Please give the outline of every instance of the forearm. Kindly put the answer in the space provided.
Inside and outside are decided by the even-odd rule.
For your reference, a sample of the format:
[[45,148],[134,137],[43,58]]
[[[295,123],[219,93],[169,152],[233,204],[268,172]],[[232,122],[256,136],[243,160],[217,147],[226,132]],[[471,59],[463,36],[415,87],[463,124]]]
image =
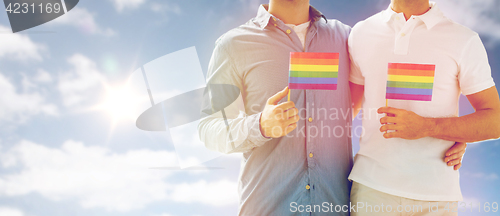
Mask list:
[[364,93],[364,85],[360,85],[349,82],[351,96],[352,108],[353,113],[352,117],[355,118],[361,109],[363,95]]
[[496,139],[500,137],[500,111],[493,109],[486,109],[484,110],[479,110],[474,113],[462,117],[440,118],[426,118],[427,126],[427,132],[428,136],[451,141],[462,142],[474,142],[491,139]]

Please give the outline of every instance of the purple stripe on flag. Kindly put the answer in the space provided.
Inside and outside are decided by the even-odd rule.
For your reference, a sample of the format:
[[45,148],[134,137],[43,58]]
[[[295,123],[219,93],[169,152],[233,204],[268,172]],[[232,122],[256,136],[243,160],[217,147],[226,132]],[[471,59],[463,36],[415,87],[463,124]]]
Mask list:
[[405,100],[409,100],[426,101],[431,101],[432,99],[432,95],[421,95],[403,94],[399,94],[387,93],[386,95],[386,99],[392,99]]
[[336,90],[337,88],[337,84],[303,84],[293,83],[289,83],[289,89],[310,89],[327,90]]
[[312,77],[314,78],[308,77],[289,77],[289,83],[306,84],[337,84],[337,78],[320,78]]
[[389,87],[388,88],[387,86],[386,93],[401,94],[405,94],[422,95],[432,95],[432,89],[425,89],[407,88]]

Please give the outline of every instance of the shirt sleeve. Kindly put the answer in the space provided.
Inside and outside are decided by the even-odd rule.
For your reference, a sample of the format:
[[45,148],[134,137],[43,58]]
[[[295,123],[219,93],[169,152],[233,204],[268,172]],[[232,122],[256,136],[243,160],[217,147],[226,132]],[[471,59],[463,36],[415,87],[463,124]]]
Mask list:
[[350,59],[350,70],[349,81],[355,84],[362,85],[364,85],[364,78],[362,74],[358,64],[357,63],[357,59],[353,57],[355,57],[355,40],[353,35],[353,31],[351,31],[351,32],[348,39],[348,48]]
[[260,120],[261,112],[251,115],[245,114],[242,93],[242,79],[239,75],[237,68],[233,61],[224,44],[219,42],[214,49],[207,74],[207,90],[204,95],[204,101],[202,111],[202,117],[198,127],[199,137],[208,149],[227,154],[230,153],[241,153],[249,151],[260,146],[271,139],[263,136],[260,131]]
[[460,59],[458,63],[459,67],[459,73],[458,78],[461,90],[464,95],[468,95],[476,93],[482,91],[491,87],[496,85],[495,84],[491,75],[491,69],[488,60],[486,51],[478,35],[476,33],[468,42],[464,48]]

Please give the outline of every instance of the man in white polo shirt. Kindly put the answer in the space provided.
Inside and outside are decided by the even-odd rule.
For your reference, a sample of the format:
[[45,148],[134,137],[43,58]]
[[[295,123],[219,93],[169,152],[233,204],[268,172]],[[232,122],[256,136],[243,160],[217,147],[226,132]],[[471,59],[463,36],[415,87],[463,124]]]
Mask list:
[[[351,202],[358,205],[352,215],[442,215],[457,215],[453,210],[462,198],[459,182],[459,173],[442,162],[441,155],[456,142],[473,142],[490,139],[497,139],[500,135],[500,101],[491,73],[485,49],[477,33],[446,18],[434,2],[426,0],[392,0],[390,6],[385,10],[355,25],[349,37],[349,49],[351,57],[351,69],[350,82],[355,108],[363,108],[363,126],[365,133],[360,140],[360,150],[356,156],[354,166],[349,178],[354,181],[351,193]],[[469,115],[458,117],[458,101],[460,93],[465,94],[476,111]]]

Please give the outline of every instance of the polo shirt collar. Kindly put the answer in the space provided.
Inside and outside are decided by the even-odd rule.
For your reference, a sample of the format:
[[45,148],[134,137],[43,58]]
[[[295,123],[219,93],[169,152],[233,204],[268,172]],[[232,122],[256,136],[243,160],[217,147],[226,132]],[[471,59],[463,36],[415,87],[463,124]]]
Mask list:
[[[438,23],[444,18],[444,16],[440,9],[438,7],[436,3],[431,1],[430,3],[431,9],[424,14],[417,16],[413,16],[423,21],[426,26],[428,30],[435,26]],[[385,22],[389,22],[394,16],[398,16],[396,15],[399,14],[392,10],[391,6],[390,4],[386,10],[382,12],[382,20]]]
[[[267,4],[263,4],[259,6],[259,7],[257,15],[255,19],[257,23],[259,23],[260,26],[263,30],[271,22],[271,18],[274,21],[279,19],[268,12],[269,5]],[[326,17],[319,11],[313,7],[311,6],[310,5],[309,13],[311,21],[311,23],[315,22],[321,19],[322,18],[326,20],[324,21],[327,21]]]
[[443,13],[441,11],[438,7],[435,2],[430,2],[431,9],[424,14],[416,17],[421,19],[425,24],[428,30],[435,26],[437,23],[441,22],[444,17]]

